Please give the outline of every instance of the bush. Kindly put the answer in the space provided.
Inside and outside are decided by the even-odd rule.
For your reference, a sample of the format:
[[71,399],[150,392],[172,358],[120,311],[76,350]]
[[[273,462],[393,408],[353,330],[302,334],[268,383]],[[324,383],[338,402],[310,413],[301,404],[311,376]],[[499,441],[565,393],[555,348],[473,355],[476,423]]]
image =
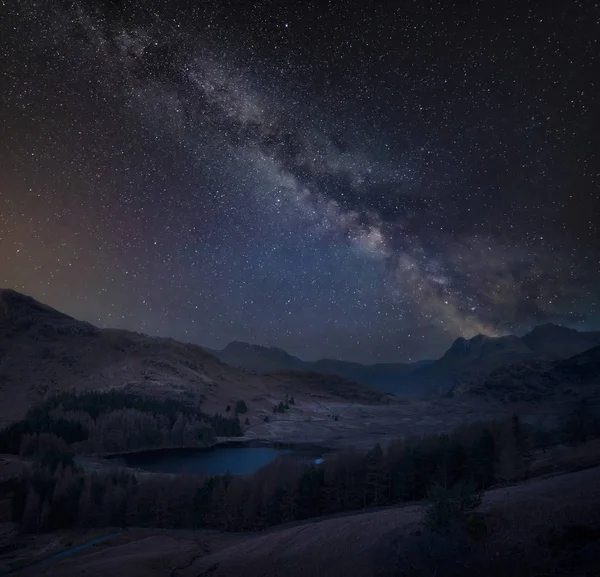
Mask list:
[[243,414],[248,412],[248,408],[244,400],[238,400],[236,404],[235,409],[236,414]]
[[575,445],[582,444],[593,438],[597,438],[600,434],[600,427],[597,414],[592,411],[588,403],[581,401],[567,414],[562,426],[562,436],[564,441],[568,444]]
[[447,488],[437,485],[431,488],[428,494],[427,499],[429,503],[425,510],[424,517],[425,526],[429,529],[434,531],[438,531],[465,524],[468,513],[472,512],[481,505],[482,500],[482,496],[481,492],[477,490],[476,485],[472,483],[463,483]]

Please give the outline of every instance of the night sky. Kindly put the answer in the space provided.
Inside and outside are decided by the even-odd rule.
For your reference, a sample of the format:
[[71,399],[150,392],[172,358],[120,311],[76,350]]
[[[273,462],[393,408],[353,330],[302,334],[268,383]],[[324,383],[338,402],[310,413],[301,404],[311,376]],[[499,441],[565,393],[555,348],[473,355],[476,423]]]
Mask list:
[[555,322],[581,329],[600,329],[600,4],[592,0],[503,0],[372,2],[330,1],[65,1],[0,0],[0,286],[13,288],[99,326],[121,327],[222,348],[231,339],[278,346],[307,359],[326,357],[375,362],[436,357],[459,335],[518,333],[540,323]]

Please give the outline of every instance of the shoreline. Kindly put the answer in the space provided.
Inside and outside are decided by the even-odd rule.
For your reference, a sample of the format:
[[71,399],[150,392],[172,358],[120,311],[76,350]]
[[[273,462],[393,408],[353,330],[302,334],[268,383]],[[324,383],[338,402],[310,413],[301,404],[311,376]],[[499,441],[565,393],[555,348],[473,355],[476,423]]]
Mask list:
[[304,441],[293,442],[287,441],[280,441],[264,438],[232,437],[234,438],[222,438],[213,444],[205,446],[194,445],[174,447],[159,447],[113,453],[107,453],[91,455],[81,455],[81,457],[111,460],[136,456],[144,456],[159,455],[162,453],[176,453],[174,452],[187,453],[192,452],[207,453],[216,449],[227,448],[261,448],[286,449],[301,452],[315,452],[324,453],[336,451],[335,447]]

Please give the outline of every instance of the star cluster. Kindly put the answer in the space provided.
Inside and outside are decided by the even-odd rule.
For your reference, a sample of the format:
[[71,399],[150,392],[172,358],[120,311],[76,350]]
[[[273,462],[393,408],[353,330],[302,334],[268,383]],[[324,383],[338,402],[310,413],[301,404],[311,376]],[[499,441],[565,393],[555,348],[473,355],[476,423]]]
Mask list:
[[279,346],[305,358],[329,356],[362,361],[412,360],[438,355],[457,335],[516,333],[548,320],[583,329],[599,328],[600,261],[600,97],[600,6],[592,1],[421,2],[371,3],[346,0],[296,2],[254,1],[153,2],[149,0],[85,0],[47,3],[40,0],[0,0],[0,103],[0,282],[101,326],[117,326],[219,347],[234,339]]

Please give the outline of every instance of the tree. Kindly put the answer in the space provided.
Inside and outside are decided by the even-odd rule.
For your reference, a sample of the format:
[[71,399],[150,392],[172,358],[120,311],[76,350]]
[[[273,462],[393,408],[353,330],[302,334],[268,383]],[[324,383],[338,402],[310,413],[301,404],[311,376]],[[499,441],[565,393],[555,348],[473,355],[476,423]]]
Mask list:
[[175,446],[184,446],[186,441],[185,437],[186,425],[186,421],[183,414],[180,413],[174,423],[171,429],[171,443]]
[[293,396],[291,396],[289,400],[289,404],[291,405],[295,405],[295,400]]
[[244,400],[238,400],[236,404],[235,409],[236,414],[241,414],[246,413],[248,412],[248,408]]
[[85,528],[95,526],[95,506],[92,493],[92,481],[90,477],[87,477],[84,482],[84,486],[79,496],[78,511],[78,524]]
[[504,481],[513,481],[524,477],[530,457],[528,438],[517,415],[513,415],[508,423],[502,427],[501,438],[501,446],[498,463],[498,477]]
[[446,530],[456,526],[464,522],[468,514],[480,506],[482,501],[482,495],[477,489],[475,483],[469,483],[465,484],[457,484],[449,488],[445,488],[439,485],[434,486],[428,493],[427,498],[429,503],[424,513],[424,523],[427,528],[434,531]]
[[498,458],[496,442],[490,430],[486,427],[469,450],[467,454],[467,475],[471,477],[480,488],[485,488],[490,486],[494,483],[496,466]]
[[297,518],[303,519],[320,515],[319,502],[319,498],[321,494],[323,483],[323,469],[312,467],[305,470],[298,482],[297,497]]
[[263,420],[266,423],[270,422],[269,421],[269,417],[270,416],[266,415]]
[[389,496],[389,476],[384,464],[384,454],[381,446],[378,442],[373,449],[367,454],[366,461],[366,481],[365,504],[376,505],[380,505],[386,502]]
[[277,412],[282,413],[286,412],[285,411],[285,406],[283,402],[281,401],[280,401],[277,407]]
[[33,532],[38,530],[40,527],[40,521],[42,502],[39,494],[30,484],[26,499],[22,519],[22,525],[24,530]]
[[580,444],[584,443],[594,436],[593,426],[594,424],[594,416],[590,410],[588,403],[581,401],[575,406],[567,416],[562,427],[563,436],[566,442],[572,444]]

